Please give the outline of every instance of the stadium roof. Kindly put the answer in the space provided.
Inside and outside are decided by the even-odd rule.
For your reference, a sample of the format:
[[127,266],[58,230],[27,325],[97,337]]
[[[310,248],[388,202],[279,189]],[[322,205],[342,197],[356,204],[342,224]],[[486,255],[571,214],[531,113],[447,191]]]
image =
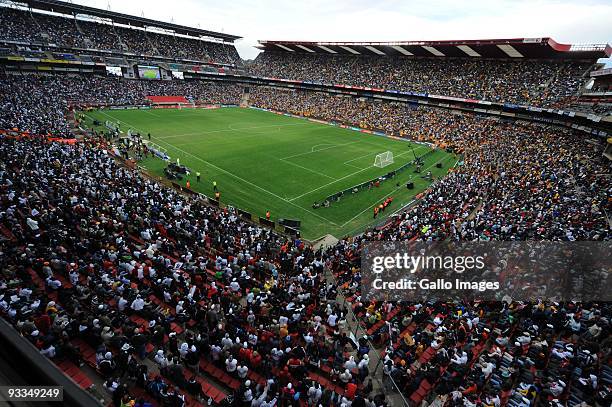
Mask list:
[[34,9],[71,15],[74,14],[83,14],[112,20],[117,23],[139,27],[156,27],[173,31],[180,34],[195,36],[205,36],[232,42],[242,37],[238,36],[184,26],[172,23],[163,22],[142,17],[138,17],[116,12],[55,0],[17,0],[15,4],[24,4]]
[[376,42],[316,42],[294,41],[274,41],[260,40],[259,48],[268,51],[315,53],[331,55],[335,54],[380,56],[387,55],[398,55],[424,57],[473,57],[492,58],[583,59],[595,59],[609,57],[612,53],[612,47],[608,44],[571,45],[558,43],[551,38],[487,39],[479,40],[421,41]]

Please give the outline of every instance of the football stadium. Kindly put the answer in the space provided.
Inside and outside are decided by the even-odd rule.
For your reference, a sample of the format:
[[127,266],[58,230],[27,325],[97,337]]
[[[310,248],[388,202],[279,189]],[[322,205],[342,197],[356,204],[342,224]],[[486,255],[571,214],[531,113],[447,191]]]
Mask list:
[[[547,37],[468,39],[381,41],[297,40],[291,31],[276,40],[258,37],[253,59],[244,57],[245,38],[253,33],[207,29],[132,13],[89,5],[87,1],[0,0],[0,364],[0,405],[65,406],[442,407],[612,406],[612,66],[612,46],[603,39],[573,44]],[[207,7],[179,0],[193,15]],[[368,11],[402,14],[381,3]]]
[[[311,239],[321,238],[328,234],[340,236],[361,231],[368,225],[377,221],[373,216],[374,210],[390,196],[407,203],[433,182],[433,176],[439,177],[459,160],[458,156],[427,145],[370,134],[313,121],[253,109],[229,108],[219,109],[167,109],[152,113],[148,110],[98,111],[86,114],[90,121],[117,123],[130,131],[152,135],[150,145],[156,145],[169,159],[156,156],[141,160],[139,164],[152,174],[163,177],[168,161],[177,160],[189,169],[190,174],[178,177],[173,181],[183,183],[190,181],[190,190],[215,197],[214,181],[224,204],[264,217],[267,211],[282,219],[301,221],[299,231],[304,238]],[[415,159],[422,163],[420,173],[416,173]],[[388,152],[391,157],[384,163],[381,155]],[[387,205],[390,213],[402,208]],[[417,189],[407,189],[406,184],[412,182]],[[195,176],[200,172],[200,182]]]

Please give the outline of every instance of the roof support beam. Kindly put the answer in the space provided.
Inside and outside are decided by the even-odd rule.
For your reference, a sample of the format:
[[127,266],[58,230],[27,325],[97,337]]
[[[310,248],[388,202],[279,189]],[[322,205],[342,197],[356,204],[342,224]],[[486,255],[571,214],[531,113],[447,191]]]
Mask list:
[[315,51],[307,47],[300,44],[296,44],[296,48],[297,47],[310,53],[315,53]]
[[290,52],[295,52],[294,50],[281,44],[273,44],[280,48]]
[[366,45],[365,48],[371,51],[376,54],[381,55],[387,55],[384,52],[372,46],[368,45]]
[[325,51],[329,53],[336,54],[338,53],[335,51],[334,50],[322,45],[318,45],[318,47]]
[[497,47],[500,49],[509,56],[513,58],[523,58],[524,56],[512,46],[508,44],[497,44]]
[[341,46],[339,47],[351,53],[356,55],[360,55],[360,52],[359,52],[354,49],[347,46]]
[[467,45],[459,45],[456,47],[468,55],[472,57],[481,57],[481,55],[477,52]]
[[422,48],[426,50],[432,54],[436,56],[445,56],[444,54],[435,48],[431,46],[422,46]]
[[414,54],[402,47],[397,45],[392,45],[391,48],[392,48],[404,55],[409,56],[415,55]]

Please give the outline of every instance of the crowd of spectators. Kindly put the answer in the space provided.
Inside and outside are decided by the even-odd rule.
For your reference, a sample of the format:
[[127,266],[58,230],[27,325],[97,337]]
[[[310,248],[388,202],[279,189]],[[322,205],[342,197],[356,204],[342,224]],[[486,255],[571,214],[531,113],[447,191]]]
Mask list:
[[604,117],[612,115],[612,103],[587,103],[576,101],[569,106],[569,109],[573,111],[594,114]]
[[240,58],[235,47],[220,43],[210,42],[205,42],[184,36],[155,33],[156,32],[147,32],[147,35],[153,46],[157,52],[155,55],[168,56],[173,56],[188,60],[205,61],[212,60],[213,62],[236,63]]
[[6,8],[2,7],[0,14],[0,23],[2,27],[2,31],[0,33],[0,39],[16,41],[34,42],[38,42],[42,41],[41,33],[41,29],[32,29],[35,24],[35,22],[30,13],[25,12],[10,8]]
[[[49,143],[41,139],[4,137],[0,145],[3,231],[11,230],[2,242],[1,312],[22,334],[50,358],[81,364],[91,348],[91,362],[104,378],[117,405],[131,394],[125,384],[140,386],[169,405],[183,405],[167,388],[174,385],[185,398],[203,394],[201,386],[188,385],[189,379],[197,377],[200,367],[221,373],[238,399],[238,405],[295,405],[300,398],[325,405],[340,405],[345,390],[361,388],[369,395],[369,381],[364,382],[368,356],[365,344],[359,355],[339,328],[346,324],[346,310],[336,302],[336,287],[324,279],[322,258],[300,239],[288,241],[269,230],[244,222],[233,212],[210,207],[198,198],[189,199],[117,164],[103,146],[87,143],[73,145]],[[341,384],[319,378],[322,384],[314,383],[309,373],[323,365],[333,366]],[[384,406],[384,395],[374,395],[370,405]],[[150,357],[155,366],[146,367],[145,358]]]
[[[529,105],[560,108],[570,105],[584,81],[583,76],[591,64],[586,62],[527,60],[499,60],[397,57],[393,56],[333,55],[266,51],[260,54],[250,68],[252,74],[261,76],[397,90]],[[34,43],[50,43],[66,47],[78,47],[130,52],[142,55],[159,56],[236,65],[241,60],[234,45],[199,40],[195,38],[95,21],[80,18],[76,19],[3,7],[0,16],[0,23],[3,27],[0,39],[24,41]]]
[[425,107],[410,107],[396,103],[377,102],[313,92],[288,91],[262,87],[252,90],[250,101],[254,106],[315,118],[345,123],[421,141],[429,142],[465,155],[462,166],[436,184],[424,200],[424,204],[405,214],[398,228],[393,228],[387,238],[409,239],[418,235],[425,226],[428,231],[424,238],[523,240],[536,238],[550,240],[599,240],[608,238],[608,227],[604,211],[612,209],[606,197],[610,192],[609,180],[603,174],[608,173],[610,165],[601,154],[601,145],[584,143],[581,135],[556,128],[511,122],[501,122],[495,119]]
[[[361,295],[360,249],[364,242],[376,240],[510,240],[595,241],[611,239],[604,210],[611,211],[610,163],[601,154],[601,146],[569,130],[455,113],[441,109],[414,107],[305,92],[291,92],[251,87],[250,101],[255,106],[362,126],[434,143],[458,154],[459,165],[428,189],[419,202],[384,226],[342,240],[327,250],[316,250],[299,238],[291,239],[241,219],[233,210],[210,207],[202,198],[184,195],[123,166],[104,139],[89,138],[70,145],[38,137],[0,136],[0,314],[55,363],[71,367],[86,363],[96,369],[116,406],[154,402],[178,407],[209,398],[216,403],[232,394],[236,406],[386,406],[385,389],[375,390],[370,377],[382,352],[382,367],[376,372],[390,389],[397,388],[416,405],[423,400],[438,406],[609,405],[611,397],[610,340],[610,304],[594,302],[428,302],[396,303],[371,300]],[[140,81],[89,76],[22,76],[2,77],[0,128],[30,129],[30,133],[46,133],[65,114],[67,101],[114,103],[140,103],[147,93],[181,95],[196,99],[239,99],[240,87],[183,81]],[[347,335],[354,313],[367,335]]]
[[226,104],[239,104],[242,92],[241,87],[237,85],[199,81],[179,80],[167,80],[149,81],[90,75],[48,75],[27,74],[23,75],[9,75],[0,77],[0,128],[15,128],[35,134],[53,134],[57,136],[69,136],[70,127],[66,113],[70,105],[106,104],[111,105],[129,105],[150,103],[145,96],[183,96],[195,103]]
[[4,28],[0,32],[0,40],[24,41],[31,43],[53,44],[64,47],[91,48],[95,49],[135,53],[141,55],[157,56],[236,65],[240,59],[234,45],[201,40],[197,38],[142,30],[138,28],[124,26],[91,20],[76,19],[3,7],[0,10],[0,25]]
[[[87,20],[78,20],[76,23],[80,29],[78,38],[82,38],[82,44],[85,48],[105,50],[123,50],[120,44],[118,35],[116,34],[114,26],[104,23]],[[84,34],[80,34],[81,31]]]
[[355,56],[278,52],[262,52],[250,67],[252,73],[259,76],[377,88],[457,97],[547,107],[560,106],[577,93],[583,81],[582,76],[589,67],[589,63],[580,62],[527,60],[523,61],[434,58],[417,58],[382,56]]
[[336,96],[321,92],[316,93],[308,91],[286,90],[269,87],[256,87],[251,89],[249,100],[253,106],[279,111],[283,111],[302,116],[353,124],[363,128],[381,130],[388,134],[398,135],[406,125],[407,118],[411,116],[416,107],[398,103],[375,103],[348,96]]
[[278,111],[288,112],[296,115],[353,125],[364,129],[381,131],[387,134],[409,138],[443,145],[448,143],[455,133],[459,135],[468,130],[468,125],[473,122],[472,116],[467,116],[455,121],[455,115],[451,114],[441,115],[439,110],[421,106],[392,102],[373,101],[369,99],[333,95],[323,92],[317,92],[286,90],[269,87],[252,88],[248,99],[253,106]]

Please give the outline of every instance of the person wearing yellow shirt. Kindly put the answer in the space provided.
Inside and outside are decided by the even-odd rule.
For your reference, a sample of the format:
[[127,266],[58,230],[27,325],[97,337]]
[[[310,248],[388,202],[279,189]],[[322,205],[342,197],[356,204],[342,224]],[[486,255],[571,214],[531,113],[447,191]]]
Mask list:
[[366,312],[370,314],[373,314],[375,309],[375,305],[374,303],[370,303],[370,305],[366,308]]
[[280,327],[279,332],[280,338],[283,339],[288,335],[288,331],[287,327],[283,325],[283,326]]
[[410,334],[406,334],[405,336],[404,334],[403,340],[406,345],[410,347],[414,345],[415,343],[414,339],[413,338]]

